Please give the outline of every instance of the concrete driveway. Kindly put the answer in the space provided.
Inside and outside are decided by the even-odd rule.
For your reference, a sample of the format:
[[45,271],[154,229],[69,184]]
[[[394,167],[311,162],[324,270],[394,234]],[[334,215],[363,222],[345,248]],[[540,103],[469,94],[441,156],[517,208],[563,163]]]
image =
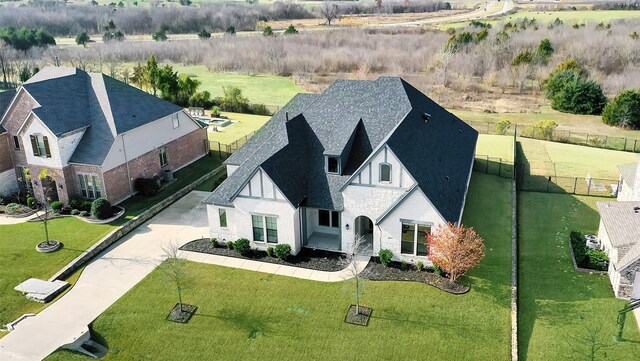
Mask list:
[[209,193],[205,192],[193,191],[133,231],[100,255],[86,267],[73,289],[63,297],[35,316],[20,322],[14,330],[0,340],[0,360],[41,360],[62,346],[73,342],[84,333],[91,322],[152,271],[163,260],[162,246],[170,242],[175,242],[181,245],[195,239],[208,235],[206,207],[200,203]]

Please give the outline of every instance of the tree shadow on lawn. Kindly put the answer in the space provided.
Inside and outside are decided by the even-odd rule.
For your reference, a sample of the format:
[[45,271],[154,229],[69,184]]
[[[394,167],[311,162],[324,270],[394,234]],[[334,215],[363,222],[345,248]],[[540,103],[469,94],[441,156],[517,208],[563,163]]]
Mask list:
[[194,319],[199,317],[210,318],[214,318],[223,321],[231,326],[236,327],[246,332],[247,338],[254,339],[273,330],[270,324],[276,322],[276,318],[268,316],[256,315],[248,310],[245,312],[240,312],[226,308],[223,309],[219,310],[217,315],[209,315],[196,312],[193,316]]

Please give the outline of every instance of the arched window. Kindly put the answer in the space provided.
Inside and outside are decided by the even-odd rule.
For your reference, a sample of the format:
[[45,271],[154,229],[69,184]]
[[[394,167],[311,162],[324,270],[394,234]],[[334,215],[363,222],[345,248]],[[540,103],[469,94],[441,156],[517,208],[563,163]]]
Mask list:
[[380,182],[391,182],[391,165],[387,163],[381,163],[380,166],[379,178]]

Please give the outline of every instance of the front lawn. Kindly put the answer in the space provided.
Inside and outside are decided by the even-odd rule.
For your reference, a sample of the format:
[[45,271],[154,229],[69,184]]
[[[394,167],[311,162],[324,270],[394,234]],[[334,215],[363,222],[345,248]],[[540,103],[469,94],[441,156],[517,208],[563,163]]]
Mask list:
[[[597,342],[607,345],[598,354],[595,359],[603,359],[603,351],[609,360],[637,360],[640,353],[640,335],[633,314],[628,314],[624,337],[628,342],[614,344],[612,336],[616,334],[616,312],[624,306],[625,301],[615,299],[607,276],[576,272],[573,268],[568,243],[569,231],[576,230],[593,234],[597,233],[599,217],[595,207],[595,201],[611,201],[606,198],[525,192],[521,193],[519,220],[520,232],[519,331],[519,351],[522,360],[556,360],[589,359],[578,355],[590,351],[590,345],[586,340],[591,334],[595,334]],[[601,327],[600,332],[594,331]]]
[[[340,283],[323,283],[203,264],[189,263],[188,267],[196,282],[185,294],[185,302],[199,306],[198,311],[188,325],[176,324],[164,320],[177,298],[161,272],[154,271],[95,321],[92,328],[106,341],[110,350],[105,360],[158,359],[238,360],[259,359],[296,360],[301,359],[319,360],[350,359],[376,360],[380,359],[509,360],[510,326],[509,287],[510,273],[510,181],[474,172],[463,223],[475,227],[486,240],[486,257],[479,268],[462,280],[472,288],[467,295],[455,296],[423,284],[407,282],[366,282],[363,303],[374,309],[368,328],[343,323],[348,306],[353,302],[352,281]],[[60,350],[47,360],[80,360],[86,357]]]
[[0,226],[0,324],[4,325],[25,313],[36,312],[42,309],[44,305],[28,300],[20,293],[12,288],[31,277],[47,279],[116,227],[115,226],[90,224],[72,217],[65,218],[51,220],[49,224],[50,238],[58,240],[65,244],[63,248],[55,252],[46,254],[37,252],[34,247],[45,238],[42,223],[24,223],[13,225]]
[[[264,125],[270,118],[269,116],[264,116],[248,114],[225,112],[221,112],[221,114],[236,122],[228,127],[222,128],[218,131],[208,131],[208,139],[211,141],[215,141],[224,144],[230,144],[238,140],[244,141],[244,136],[250,136]],[[217,150],[217,148],[212,145],[212,150]]]

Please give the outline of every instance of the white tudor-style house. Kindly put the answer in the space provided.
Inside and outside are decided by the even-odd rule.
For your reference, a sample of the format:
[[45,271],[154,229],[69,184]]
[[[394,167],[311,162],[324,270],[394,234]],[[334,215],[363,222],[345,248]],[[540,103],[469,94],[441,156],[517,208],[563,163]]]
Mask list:
[[364,236],[375,254],[382,249],[391,249],[396,259],[429,261],[425,236],[440,224],[460,223],[470,180],[478,132],[400,78],[382,77],[374,81],[338,80],[321,94],[298,94],[240,149],[226,160],[228,178],[206,199],[211,236],[223,242],[247,237],[254,247],[261,249],[281,243],[289,244],[296,255],[303,247],[341,252],[349,250],[353,239],[358,235]]
[[640,167],[638,162],[619,166],[622,187],[618,193],[617,202],[598,202],[597,206],[601,217],[598,235],[604,249],[610,259],[608,273],[615,296],[624,299],[640,299]]

